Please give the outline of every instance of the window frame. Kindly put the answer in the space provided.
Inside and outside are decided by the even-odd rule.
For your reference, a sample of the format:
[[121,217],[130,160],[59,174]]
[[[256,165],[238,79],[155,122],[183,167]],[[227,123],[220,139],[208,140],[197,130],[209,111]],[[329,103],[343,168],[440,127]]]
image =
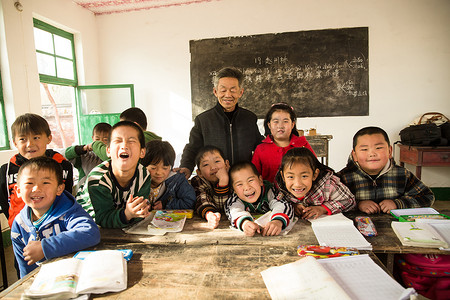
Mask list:
[[[36,53],[38,53],[52,56],[55,60],[55,64],[56,76],[53,76],[39,73],[40,82],[52,84],[72,86],[76,88],[78,84],[78,80],[77,71],[75,49],[74,35],[71,33],[63,30],[59,28],[53,26],[38,19],[33,18],[33,23],[34,27],[48,32],[52,34],[53,46],[53,51],[55,47],[53,35],[57,35],[61,37],[65,38],[71,41],[72,55],[72,59],[67,58],[53,53],[46,52],[41,50],[35,49]],[[57,77],[58,72],[56,62],[56,58],[72,61],[74,78],[73,80],[64,78]]]
[[10,146],[9,135],[8,131],[7,124],[5,109],[3,93],[3,89],[1,75],[0,73],[0,120],[1,118],[0,132],[4,138],[4,145],[0,145],[0,150],[10,150]]

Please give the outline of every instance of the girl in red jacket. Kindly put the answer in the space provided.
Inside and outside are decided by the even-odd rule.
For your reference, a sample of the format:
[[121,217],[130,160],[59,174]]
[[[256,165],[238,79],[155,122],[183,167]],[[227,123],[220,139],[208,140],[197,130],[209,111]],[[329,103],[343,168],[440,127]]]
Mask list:
[[253,155],[252,162],[260,173],[264,179],[274,183],[275,176],[281,163],[283,155],[290,149],[297,147],[307,147],[313,154],[314,152],[304,136],[299,137],[296,127],[296,116],[293,108],[285,103],[278,103],[272,105],[265,118],[264,125],[266,138],[256,148]]

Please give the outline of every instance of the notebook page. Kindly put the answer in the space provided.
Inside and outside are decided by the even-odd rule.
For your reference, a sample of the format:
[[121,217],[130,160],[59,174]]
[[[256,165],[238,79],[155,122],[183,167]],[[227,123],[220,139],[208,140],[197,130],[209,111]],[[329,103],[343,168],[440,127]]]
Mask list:
[[398,209],[394,209],[390,211],[391,213],[392,214],[398,217],[404,215],[410,215],[429,214],[438,214],[440,213],[433,208],[428,207],[424,207],[422,208],[418,208]]
[[[418,219],[417,218],[416,223],[425,223],[429,225],[435,233],[437,233],[448,245],[446,246],[450,247],[450,220],[443,220],[423,219]],[[441,247],[440,249],[450,251],[450,248]]]
[[371,244],[366,240],[353,224],[352,220],[347,218],[341,214],[328,216],[314,220],[310,220],[312,228],[320,245],[325,246],[356,248],[362,250],[371,250],[372,248]]
[[319,300],[326,299],[350,299],[344,291],[336,282],[314,258],[310,257],[305,257],[295,262],[276,267],[272,267],[261,272],[263,279],[272,299],[315,299]]
[[[400,284],[391,277],[381,268],[366,254],[362,255],[323,259],[317,260],[347,293],[353,299],[365,299],[378,300],[400,299],[405,290]],[[414,290],[408,291],[414,293]]]

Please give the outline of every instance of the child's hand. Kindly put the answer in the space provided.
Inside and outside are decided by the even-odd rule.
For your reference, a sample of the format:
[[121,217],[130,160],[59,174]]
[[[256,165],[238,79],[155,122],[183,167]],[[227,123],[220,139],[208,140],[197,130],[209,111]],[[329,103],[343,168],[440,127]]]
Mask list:
[[327,213],[327,211],[324,207],[320,206],[311,206],[304,208],[302,218],[305,219],[311,219],[309,218],[316,219],[320,216]]
[[209,211],[208,211],[205,216],[207,221],[208,221],[208,226],[210,229],[214,229],[218,227],[220,221],[221,215],[219,212],[213,213],[215,212]]
[[133,197],[131,194],[125,206],[125,215],[128,221],[134,218],[139,217],[143,218],[147,217],[150,213],[150,205],[147,199],[145,199],[141,196],[139,197]]
[[227,186],[229,182],[228,167],[226,167],[218,169],[217,174],[216,172],[216,177],[219,179],[218,184],[218,185],[222,187]]
[[23,250],[23,254],[25,261],[28,261],[27,265],[31,265],[39,261],[45,257],[43,251],[42,246],[40,241],[29,241],[27,245],[28,246],[25,246]]
[[304,205],[300,204],[294,204],[294,209],[295,215],[301,217],[303,214],[305,207]]
[[92,145],[92,143],[84,145],[83,150],[87,152],[89,152],[93,150]]
[[254,222],[249,220],[245,220],[242,226],[243,229],[246,236],[254,236],[255,233],[261,233],[261,229],[259,225]]
[[155,210],[161,210],[163,209],[162,204],[162,202],[161,201],[158,201],[154,202],[152,209],[153,208]]
[[392,200],[387,199],[382,201],[379,204],[381,210],[385,213],[390,213],[390,210],[395,209],[397,209],[397,207],[396,203]]
[[358,204],[358,208],[359,210],[368,214],[379,213],[381,210],[380,205],[370,200],[363,200],[365,201],[360,201]]
[[273,220],[269,222],[268,222],[264,228],[263,229],[262,235],[265,236],[272,236],[279,235],[281,232],[283,223],[279,220]]

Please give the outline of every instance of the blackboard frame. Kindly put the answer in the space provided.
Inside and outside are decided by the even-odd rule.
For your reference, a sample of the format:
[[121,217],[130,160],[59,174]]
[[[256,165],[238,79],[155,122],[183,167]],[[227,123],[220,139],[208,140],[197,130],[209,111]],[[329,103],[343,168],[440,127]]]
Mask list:
[[190,40],[192,117],[214,106],[217,100],[213,94],[213,78],[216,72],[223,67],[230,66],[240,69],[245,74],[244,93],[238,104],[252,111],[260,118],[264,117],[271,104],[279,102],[285,102],[293,106],[298,117],[363,116],[369,115],[369,88],[368,27],[354,27],[352,28],[328,29],[230,37],[195,40]]

